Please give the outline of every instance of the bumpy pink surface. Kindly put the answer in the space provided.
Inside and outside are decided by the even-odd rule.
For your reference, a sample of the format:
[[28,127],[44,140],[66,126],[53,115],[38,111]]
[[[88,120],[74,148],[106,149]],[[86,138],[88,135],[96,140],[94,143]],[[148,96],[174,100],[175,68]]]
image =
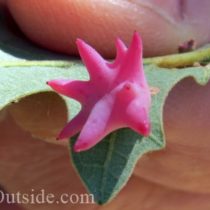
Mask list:
[[141,39],[138,33],[134,33],[132,41],[128,49],[120,39],[116,40],[117,55],[115,61],[111,63],[103,59],[96,51],[83,41],[79,39],[77,41],[77,45],[81,57],[90,75],[90,81],[55,80],[49,81],[48,84],[56,91],[61,94],[65,95],[78,101],[82,104],[82,108],[78,115],[68,123],[59,135],[59,139],[71,137],[79,132],[81,132],[74,146],[74,151],[78,152],[86,150],[94,146],[108,134],[113,131],[120,128],[128,127],[141,134],[146,136],[149,135],[150,130],[149,111],[151,100],[150,91],[144,74],[142,60],[142,44]]

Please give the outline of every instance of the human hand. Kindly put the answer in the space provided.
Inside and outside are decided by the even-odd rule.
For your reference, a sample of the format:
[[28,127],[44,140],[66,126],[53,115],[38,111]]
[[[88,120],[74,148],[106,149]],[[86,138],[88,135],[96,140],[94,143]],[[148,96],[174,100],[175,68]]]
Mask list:
[[107,57],[115,57],[114,41],[116,37],[121,37],[123,41],[128,44],[131,39],[134,30],[139,31],[143,39],[144,45],[144,56],[154,56],[167,54],[177,52],[179,45],[193,38],[198,47],[210,41],[210,27],[208,22],[209,18],[209,12],[210,4],[208,0],[199,1],[199,0],[143,0],[99,0],[90,0],[86,1],[80,0],[69,1],[65,0],[44,0],[8,0],[7,4],[14,18],[24,33],[33,41],[44,47],[61,52],[73,54],[77,54],[75,42],[76,38],[81,38],[86,41],[100,52]]
[[[200,192],[205,193],[209,193],[208,180],[209,169],[208,164],[208,145],[209,133],[208,129],[209,121],[208,101],[209,90],[208,86],[202,88],[195,84],[190,79],[186,79],[172,91],[165,106],[164,121],[167,142],[167,146],[165,150],[146,155],[140,160],[138,165],[131,180],[126,187],[115,200],[105,207],[94,207],[104,209],[119,209],[126,205],[135,209],[141,205],[143,210],[144,208],[157,209],[181,209],[186,210],[195,208],[202,203],[204,209],[209,207],[208,194],[205,195],[191,194]],[[2,149],[2,165],[6,162],[4,170],[7,173],[2,173],[1,178],[8,191],[12,192],[20,190],[24,192],[33,186],[35,188],[43,188],[58,195],[63,192],[82,193],[84,190],[68,162],[67,149],[62,146],[47,144],[38,140],[36,141],[15,126],[9,117],[2,124],[2,140],[4,138]],[[44,207],[34,206],[27,207],[30,209],[47,208],[51,209],[58,208],[48,205]],[[18,174],[18,178],[14,181],[14,177],[7,176],[10,174]],[[155,46],[154,43],[145,47],[151,50]],[[13,134],[6,131],[11,127],[15,130]],[[86,206],[75,206],[75,209],[89,208]],[[179,192],[174,189],[184,190],[187,192]],[[33,166],[29,167],[32,160],[34,160]],[[28,180],[24,186],[22,180]],[[164,199],[169,193],[170,199]],[[63,206],[58,209],[70,208]],[[159,43],[164,43],[164,37]],[[168,36],[172,40],[173,36]],[[171,187],[169,189],[162,186]],[[151,182],[143,181],[145,179]],[[22,169],[26,166],[26,170]],[[64,175],[63,171],[67,172]],[[46,160],[46,162],[39,161]],[[158,183],[159,185],[153,184]]]

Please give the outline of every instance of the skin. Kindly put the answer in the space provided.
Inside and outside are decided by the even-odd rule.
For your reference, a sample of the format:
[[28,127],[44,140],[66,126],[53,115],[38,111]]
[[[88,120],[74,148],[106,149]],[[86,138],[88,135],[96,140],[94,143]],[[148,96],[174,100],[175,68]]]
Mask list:
[[[144,155],[139,161],[131,178],[126,186],[114,200],[104,207],[100,207],[95,205],[59,205],[59,209],[64,210],[70,209],[81,210],[86,209],[109,210],[119,210],[128,205],[134,209],[138,208],[141,203],[142,209],[157,210],[179,209],[184,210],[196,210],[198,206],[202,209],[209,209],[210,205],[209,198],[209,175],[210,171],[208,158],[210,147],[208,141],[210,134],[208,130],[210,112],[207,106],[202,106],[204,100],[209,102],[210,85],[203,87],[196,85],[192,79],[186,79],[176,86],[169,96],[165,106],[164,118],[167,146],[164,150]],[[15,123],[13,117],[17,120],[22,127],[21,122],[27,123],[26,118],[29,121],[32,112],[37,116],[35,101],[42,101],[51,96],[42,94],[32,98],[27,110],[25,100],[1,113],[0,133],[1,137],[0,146],[0,164],[1,170],[0,177],[1,183],[8,192],[20,192],[25,193],[32,189],[38,190],[43,189],[58,196],[63,193],[67,193],[71,194],[75,193],[80,194],[86,192],[78,177],[69,161],[67,145],[61,145],[53,144],[53,140],[46,142],[34,137],[31,137],[30,133],[23,130]],[[35,210],[39,209],[52,210],[57,209],[57,205],[49,205],[28,205],[23,207],[30,210]],[[31,129],[39,126],[39,122],[43,121],[47,123],[46,117],[39,118],[34,123]],[[50,99],[46,101],[45,107],[38,107],[41,109],[49,110]],[[185,119],[189,119],[194,114],[198,124],[194,123],[193,118],[186,123]],[[201,100],[202,109],[195,106],[198,100]],[[182,103],[176,103],[178,97]],[[206,127],[197,126],[204,123]],[[20,118],[20,111],[24,117]],[[49,125],[49,132],[53,128]],[[17,109],[19,114],[19,118],[17,118]],[[174,115],[179,118],[174,120]],[[187,128],[191,130],[186,133]],[[191,90],[186,90],[191,86]],[[12,133],[7,131],[12,129]],[[190,101],[186,99],[187,95]],[[54,111],[51,106],[50,110]],[[31,131],[33,133],[39,133]]]
[[[24,33],[32,40],[40,45],[60,52],[75,53],[74,40],[78,36],[84,39],[108,57],[113,57],[114,52],[111,40],[118,34],[126,41],[130,41],[130,37],[137,24],[144,40],[145,55],[150,56],[175,52],[179,43],[188,40],[194,36],[198,45],[202,45],[210,39],[209,27],[201,23],[203,19],[208,18],[207,14],[210,4],[208,0],[204,0],[197,5],[195,0],[187,1],[187,8],[184,17],[180,14],[178,1],[148,1],[151,9],[142,5],[142,1],[124,1],[119,6],[119,0],[114,5],[109,1],[100,1],[94,13],[89,13],[93,1],[85,1],[80,0],[70,1],[62,0],[58,1],[24,0],[6,0],[11,12]],[[121,209],[128,205],[133,209],[137,209],[141,203],[142,209],[157,210],[173,209],[196,210],[198,206],[202,209],[209,209],[210,205],[209,198],[210,194],[209,173],[210,175],[209,159],[210,143],[209,145],[210,133],[209,129],[210,123],[210,112],[208,104],[210,103],[210,84],[204,87],[200,87],[191,79],[186,79],[177,85],[171,92],[164,107],[164,127],[167,145],[164,150],[144,155],[139,161],[136,167],[132,178],[116,199],[104,207],[81,205],[71,206],[71,209]],[[50,192],[58,195],[64,192],[73,193],[84,193],[85,191],[68,160],[68,151],[65,145],[55,145],[53,139],[49,142],[40,141],[21,129],[30,117],[37,114],[33,106],[29,104],[32,109],[26,109],[23,102],[17,107],[9,108],[10,114],[1,113],[0,134],[1,138],[0,145],[0,162],[1,172],[0,177],[1,183],[7,191],[12,192],[20,191],[25,192],[33,187],[35,189],[43,188]],[[49,133],[53,128],[49,126],[49,132],[41,135],[40,131],[31,129],[38,126],[40,119],[33,125],[28,125],[27,130],[39,137],[49,140],[54,135]],[[52,210],[57,209],[57,205],[37,206],[26,206],[26,209],[48,209]],[[102,14],[101,10],[106,11],[112,11],[115,18],[109,16],[103,17],[97,15]],[[96,28],[90,24],[93,20],[102,27]],[[164,14],[156,16],[160,10],[159,3],[163,8]],[[135,17],[135,21],[131,22],[124,17]],[[69,209],[69,206],[58,206],[62,210]],[[137,11],[133,11],[133,4],[138,4]],[[17,126],[10,115],[17,120],[20,126]],[[167,17],[171,17],[173,24],[166,21]],[[120,12],[123,12],[123,24],[121,20]],[[173,12],[168,12],[170,7],[174,8]],[[7,132],[13,127],[13,132]],[[96,35],[91,34],[94,29]]]
[[[86,41],[106,57],[115,57],[114,41],[117,36],[121,37],[125,43],[129,43],[132,37],[133,31],[137,30],[141,34],[144,44],[144,56],[151,56],[167,54],[177,52],[178,46],[184,42],[194,38],[199,47],[210,40],[210,32],[208,23],[209,17],[210,2],[207,0],[149,0],[107,0],[90,0],[86,1],[80,0],[69,1],[65,0],[8,0],[7,4],[14,18],[24,33],[33,41],[44,47],[61,52],[72,54],[77,54],[75,42],[76,38],[81,38]],[[207,24],[203,24],[204,20]]]
[[6,0],[0,0],[0,5],[6,5]]
[[0,0],[0,9],[2,9],[6,7],[6,0]]

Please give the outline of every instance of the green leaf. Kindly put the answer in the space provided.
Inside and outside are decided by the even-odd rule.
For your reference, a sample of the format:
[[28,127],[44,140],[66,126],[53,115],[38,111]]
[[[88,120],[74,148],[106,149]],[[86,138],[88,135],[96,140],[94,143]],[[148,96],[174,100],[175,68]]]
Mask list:
[[[4,68],[0,67],[0,110],[8,105],[13,102],[17,102],[21,99],[27,96],[40,92],[51,91],[51,89],[47,86],[46,82],[52,79],[59,78],[73,78],[81,80],[89,78],[88,77],[87,73],[84,67],[80,64],[76,64],[67,70],[64,68],[60,68],[38,67],[29,67],[25,68],[21,67]],[[71,111],[71,116],[75,115],[78,111],[80,107],[78,103],[65,97],[64,98]]]
[[[206,84],[210,76],[210,70],[206,67],[201,67],[181,69],[165,69],[150,65],[145,66],[146,73],[150,86],[155,87],[160,90],[152,99],[151,115],[152,127],[152,134],[147,138],[140,136],[129,129],[122,129],[109,135],[95,147],[88,151],[80,153],[74,153],[71,149],[71,154],[73,162],[82,180],[90,192],[94,194],[96,202],[103,204],[111,200],[122,188],[128,180],[138,159],[144,154],[149,151],[161,150],[165,145],[163,127],[163,108],[167,95],[174,86],[185,77],[194,77],[198,83],[202,85]],[[67,56],[59,55],[39,48],[29,42],[20,34],[9,29],[6,19],[2,12],[0,11],[0,84],[0,111],[12,102],[16,102],[25,97],[37,93],[50,91],[50,88],[46,85],[46,81],[57,78],[68,78],[82,80],[87,80],[88,76],[84,66],[73,58],[71,63],[66,61]],[[180,55],[176,55],[145,60],[145,63],[153,63],[164,66],[179,66]],[[80,108],[79,104],[72,100],[63,97],[72,119],[77,114]],[[182,55],[182,64],[192,64],[196,56],[193,52],[192,54]],[[205,53],[209,54],[208,50],[203,54],[201,53],[199,59],[210,58]],[[75,142],[74,138],[71,144]]]
[[109,135],[100,143],[88,151],[79,153],[74,153],[71,149],[71,154],[76,168],[87,188],[90,192],[94,194],[96,202],[100,204],[108,203],[122,188],[126,183],[131,175],[137,161],[144,153],[151,151],[159,150],[165,147],[164,133],[163,128],[163,107],[167,96],[171,89],[182,79],[188,77],[193,77],[199,84],[204,85],[207,83],[210,77],[210,70],[206,67],[179,69],[164,69],[151,65],[149,66],[145,66],[146,74],[150,86],[158,88],[159,92],[152,99],[151,115],[152,128],[152,132],[150,136],[146,138],[139,135],[129,129],[122,129]]
[[[73,59],[70,60],[69,56],[60,55],[38,47],[33,44],[25,38],[14,24],[7,20],[6,16],[3,11],[0,10],[0,76],[0,110],[1,110],[8,105],[13,102],[17,102],[21,99],[27,96],[41,92],[52,91],[46,84],[47,80],[58,78],[76,78],[81,80],[86,79],[87,81],[88,75],[84,67],[79,60]],[[72,100],[67,100],[63,96],[69,108],[71,103],[71,116],[75,115],[78,111],[80,107],[78,103]],[[74,71],[70,71],[73,67]],[[66,70],[68,67],[68,71]]]

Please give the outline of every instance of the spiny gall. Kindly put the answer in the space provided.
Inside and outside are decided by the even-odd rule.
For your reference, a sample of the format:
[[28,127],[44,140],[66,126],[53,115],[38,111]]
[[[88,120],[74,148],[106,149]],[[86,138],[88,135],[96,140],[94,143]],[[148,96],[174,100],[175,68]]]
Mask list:
[[76,43],[81,57],[89,73],[90,77],[90,81],[60,80],[52,80],[47,83],[50,86],[57,92],[74,99],[80,102],[82,106],[81,110],[78,115],[69,122],[59,134],[58,139],[62,139],[71,137],[80,132],[79,136],[74,146],[74,151],[78,152],[90,149],[110,133],[120,128],[129,127],[141,135],[148,136],[150,132],[149,110],[151,102],[151,96],[149,87],[144,74],[142,58],[142,42],[139,35],[136,31],[128,49],[121,40],[117,38],[116,42],[117,56],[113,63],[105,60],[91,47],[79,38]]

